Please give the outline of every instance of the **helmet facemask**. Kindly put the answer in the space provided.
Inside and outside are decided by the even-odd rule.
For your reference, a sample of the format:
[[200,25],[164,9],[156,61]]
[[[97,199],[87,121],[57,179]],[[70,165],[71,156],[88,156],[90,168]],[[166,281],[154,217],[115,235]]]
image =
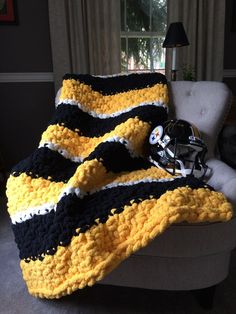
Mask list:
[[150,155],[149,160],[157,166],[164,169],[168,172],[173,175],[180,174],[183,176],[189,175],[193,175],[199,178],[203,178],[208,168],[204,160],[207,150],[207,148],[203,141],[197,136],[193,132],[188,134],[184,134],[184,130],[179,130],[182,132],[177,132],[175,128],[173,133],[171,127],[176,126],[176,123],[180,121],[185,128],[187,123],[187,127],[191,126],[189,123],[183,120],[173,120],[167,123],[163,127],[163,132],[156,142],[155,145],[150,142],[155,142],[155,140],[152,135],[153,133],[149,137],[153,139],[149,141],[152,145],[150,149]]

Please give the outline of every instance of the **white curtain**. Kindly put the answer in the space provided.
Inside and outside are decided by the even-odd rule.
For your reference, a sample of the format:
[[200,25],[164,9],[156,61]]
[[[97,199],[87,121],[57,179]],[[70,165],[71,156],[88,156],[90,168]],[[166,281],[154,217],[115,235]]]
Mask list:
[[[195,71],[196,80],[207,80],[222,81],[223,75],[224,36],[225,14],[225,0],[168,0],[168,24],[179,21],[183,23],[185,29],[191,46],[177,48],[178,79],[181,79],[181,70],[184,65],[191,66]],[[170,64],[170,59],[171,49],[167,49],[167,71],[169,74]]]
[[62,76],[66,73],[82,73],[97,74],[101,75],[119,73],[120,71],[120,0],[48,0],[49,8],[49,17],[54,74],[56,91],[61,84]]

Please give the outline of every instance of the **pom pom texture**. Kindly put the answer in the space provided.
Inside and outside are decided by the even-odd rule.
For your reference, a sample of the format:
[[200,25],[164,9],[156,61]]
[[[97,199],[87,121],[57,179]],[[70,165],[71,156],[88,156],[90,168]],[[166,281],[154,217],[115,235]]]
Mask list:
[[102,77],[68,74],[64,76],[63,85],[59,103],[54,115],[42,135],[38,148],[28,157],[13,168],[7,184],[8,209],[16,242],[19,249],[21,269],[29,291],[34,296],[44,298],[59,298],[74,291],[94,284],[105,276],[132,254],[145,246],[172,224],[184,221],[191,223],[210,221],[228,221],[232,216],[232,208],[223,194],[215,191],[203,182],[191,176],[185,177],[172,176],[163,170],[155,167],[145,158],[146,150],[145,144],[151,130],[157,125],[167,120],[168,95],[166,78],[158,73],[149,73]]

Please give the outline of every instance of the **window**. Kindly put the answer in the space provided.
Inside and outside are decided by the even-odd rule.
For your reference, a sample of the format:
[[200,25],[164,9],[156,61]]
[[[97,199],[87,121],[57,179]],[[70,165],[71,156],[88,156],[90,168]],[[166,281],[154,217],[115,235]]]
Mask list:
[[165,37],[167,24],[167,0],[121,0],[121,67],[122,71],[147,71],[147,70],[164,72],[165,64],[165,49],[161,48]]

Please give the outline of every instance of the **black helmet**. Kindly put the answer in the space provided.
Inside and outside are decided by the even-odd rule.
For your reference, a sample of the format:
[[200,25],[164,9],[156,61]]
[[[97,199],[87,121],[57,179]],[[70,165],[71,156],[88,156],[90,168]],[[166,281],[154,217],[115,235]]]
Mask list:
[[150,135],[149,140],[150,145],[149,160],[157,166],[162,168],[173,175],[179,173],[184,176],[191,174],[199,178],[203,178],[205,175],[208,167],[205,163],[205,156],[207,152],[207,147],[201,138],[200,133],[195,126],[184,120],[170,120],[154,128]]

